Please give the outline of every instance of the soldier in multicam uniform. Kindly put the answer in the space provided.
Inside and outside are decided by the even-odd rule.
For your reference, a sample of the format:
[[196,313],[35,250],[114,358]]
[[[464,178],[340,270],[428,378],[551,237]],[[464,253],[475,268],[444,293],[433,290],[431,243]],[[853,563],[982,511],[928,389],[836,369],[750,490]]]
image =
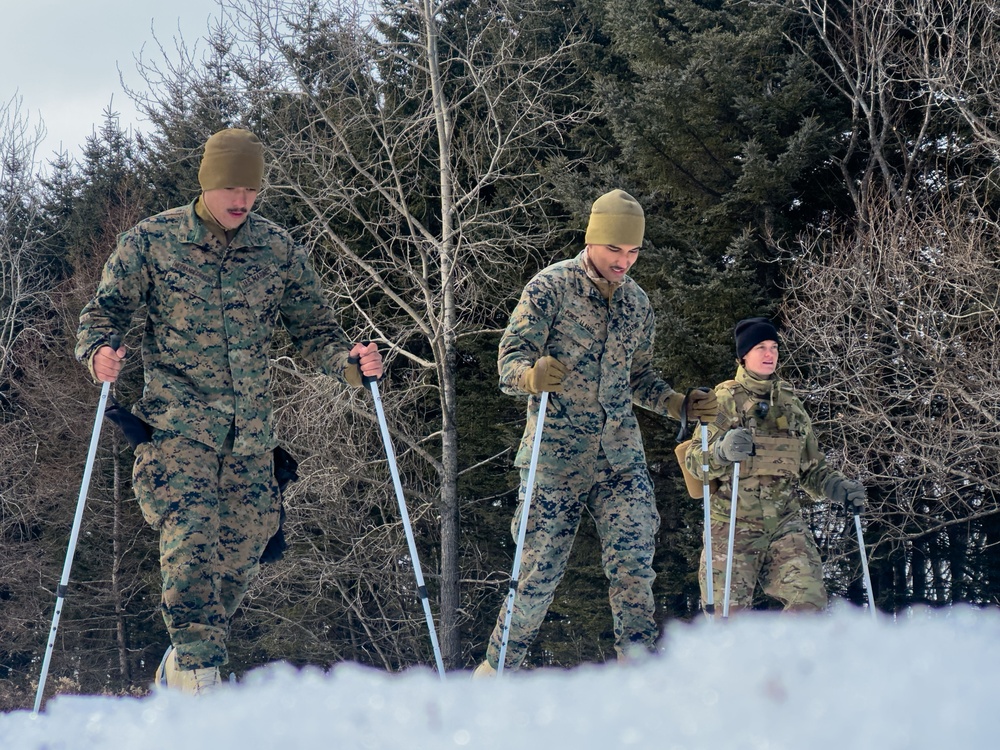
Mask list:
[[[219,131],[206,142],[199,173],[202,194],[191,204],[150,217],[120,236],[94,296],[81,313],[76,354],[98,382],[115,382],[126,351],[109,347],[113,335],[127,331],[134,311],[145,305],[142,351],[145,381],[143,395],[132,411],[149,426],[151,438],[137,447],[132,483],[145,520],[159,530],[163,615],[172,644],[157,671],[157,683],[199,694],[219,683],[219,667],[227,662],[228,625],[258,568],[263,546],[279,525],[279,496],[271,453],[276,445],[272,424],[269,359],[271,341],[279,320],[303,354],[329,375],[354,386],[362,385],[362,375],[381,376],[382,361],[375,345],[352,344],[336,320],[304,249],[279,227],[251,211],[263,177],[263,148],[257,136],[239,128]],[[361,359],[359,364],[348,363],[349,354]]]
[[[685,399],[652,369],[654,314],[645,292],[627,275],[643,242],[644,214],[634,197],[616,189],[594,202],[587,229],[584,249],[577,257],[545,268],[527,284],[500,343],[498,364],[501,389],[510,394],[528,395],[527,422],[515,463],[521,470],[520,498],[523,502],[541,391],[550,391],[504,667],[518,668],[538,631],[567,565],[575,535],[585,508],[593,515],[601,542],[603,567],[609,580],[616,653],[623,659],[630,651],[653,647],[657,636],[652,589],[654,543],[659,520],[633,403],[678,419]],[[483,662],[475,670],[476,677],[496,674],[506,606],[502,606]],[[695,392],[687,407],[691,419],[714,419],[717,408],[714,392]],[[511,526],[515,538],[522,509],[518,508]]]
[[[866,501],[865,486],[829,468],[821,452],[806,411],[788,383],[775,376],[778,360],[778,335],[775,326],[764,317],[741,320],[735,327],[738,368],[735,379],[718,384],[719,417],[709,425],[708,478],[714,488],[711,498],[713,592],[724,591],[734,462],[740,462],[735,538],[731,575],[730,612],[751,607],[758,583],[763,593],[782,603],[786,611],[817,611],[826,608],[827,596],[819,551],[801,513],[800,488],[814,501],[825,499],[846,507],[851,514],[861,511]],[[684,468],[690,477],[702,477],[703,456],[701,441],[695,438],[687,449]],[[703,603],[707,588],[703,549],[700,576]]]

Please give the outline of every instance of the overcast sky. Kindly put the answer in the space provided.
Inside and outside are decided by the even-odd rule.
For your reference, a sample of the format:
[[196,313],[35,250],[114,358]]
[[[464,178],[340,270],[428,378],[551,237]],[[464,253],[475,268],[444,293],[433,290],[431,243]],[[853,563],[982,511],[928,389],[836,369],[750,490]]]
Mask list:
[[122,127],[145,128],[121,86],[119,71],[129,87],[142,89],[145,85],[136,68],[136,59],[142,52],[147,60],[163,60],[153,36],[176,58],[174,39],[181,35],[189,47],[207,33],[210,19],[220,14],[215,0],[89,0],[80,3],[63,0],[0,0],[5,37],[0,45],[0,106],[6,105],[17,94],[21,99],[22,112],[36,125],[41,120],[48,134],[37,156],[44,163],[61,147],[77,156],[86,137],[92,133],[110,104],[121,116]]

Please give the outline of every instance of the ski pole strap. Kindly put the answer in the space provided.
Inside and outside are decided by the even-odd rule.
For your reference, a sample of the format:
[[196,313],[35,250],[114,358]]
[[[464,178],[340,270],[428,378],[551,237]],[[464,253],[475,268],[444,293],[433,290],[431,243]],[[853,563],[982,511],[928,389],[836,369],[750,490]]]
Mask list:
[[691,387],[686,392],[682,404],[680,418],[680,427],[676,436],[677,443],[682,442],[686,439],[688,431],[688,420],[687,409],[690,398],[690,394],[694,391],[702,391],[707,392],[712,389],[705,387]]
[[676,436],[676,440],[678,443],[682,442],[686,439],[688,430],[687,407],[691,390],[690,388],[685,394],[680,411],[680,426]]

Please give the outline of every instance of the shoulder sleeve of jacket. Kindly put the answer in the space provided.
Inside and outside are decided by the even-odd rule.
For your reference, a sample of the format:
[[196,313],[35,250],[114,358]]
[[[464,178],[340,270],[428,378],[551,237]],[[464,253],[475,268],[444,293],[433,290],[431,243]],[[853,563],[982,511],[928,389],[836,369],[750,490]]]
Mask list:
[[823,491],[824,483],[831,474],[835,473],[828,465],[824,454],[821,450],[809,417],[801,400],[794,396],[790,395],[791,391],[789,387],[788,407],[795,412],[797,419],[801,423],[802,441],[802,453],[800,459],[800,470],[799,483],[801,488],[815,500],[821,500],[825,497]]
[[124,335],[130,326],[132,313],[147,301],[151,277],[148,268],[148,251],[149,239],[143,227],[139,225],[119,236],[116,248],[105,264],[95,296],[85,305],[80,315],[75,352],[77,360],[89,364],[93,354],[99,347],[107,344],[112,334]]
[[632,400],[635,404],[659,414],[669,416],[675,419],[680,419],[680,406],[683,402],[683,396],[675,391],[672,387],[652,365],[655,333],[655,315],[644,291],[637,287],[637,308],[642,316],[641,321],[636,329],[636,347],[633,355],[630,376],[630,384],[632,391]]
[[504,392],[513,395],[528,395],[518,385],[525,370],[531,367],[539,357],[545,354],[545,348],[549,333],[563,299],[566,281],[562,274],[546,270],[536,275],[525,287],[501,338],[498,351],[498,368],[500,389]]

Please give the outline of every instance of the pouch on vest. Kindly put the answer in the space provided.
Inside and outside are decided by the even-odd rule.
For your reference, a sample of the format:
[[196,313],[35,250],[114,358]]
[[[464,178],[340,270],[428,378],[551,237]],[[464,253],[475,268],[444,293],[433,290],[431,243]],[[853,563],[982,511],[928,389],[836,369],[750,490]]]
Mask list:
[[798,477],[800,469],[800,459],[803,439],[793,435],[768,436],[754,433],[755,452],[753,457],[744,462],[744,476]]
[[[691,438],[677,445],[674,450],[676,458],[681,469],[687,491],[692,498],[699,499],[703,498],[703,483],[701,479],[690,472],[687,468],[685,462],[686,453],[694,438]],[[712,495],[718,488],[718,481],[714,479],[709,481],[709,490]]]

